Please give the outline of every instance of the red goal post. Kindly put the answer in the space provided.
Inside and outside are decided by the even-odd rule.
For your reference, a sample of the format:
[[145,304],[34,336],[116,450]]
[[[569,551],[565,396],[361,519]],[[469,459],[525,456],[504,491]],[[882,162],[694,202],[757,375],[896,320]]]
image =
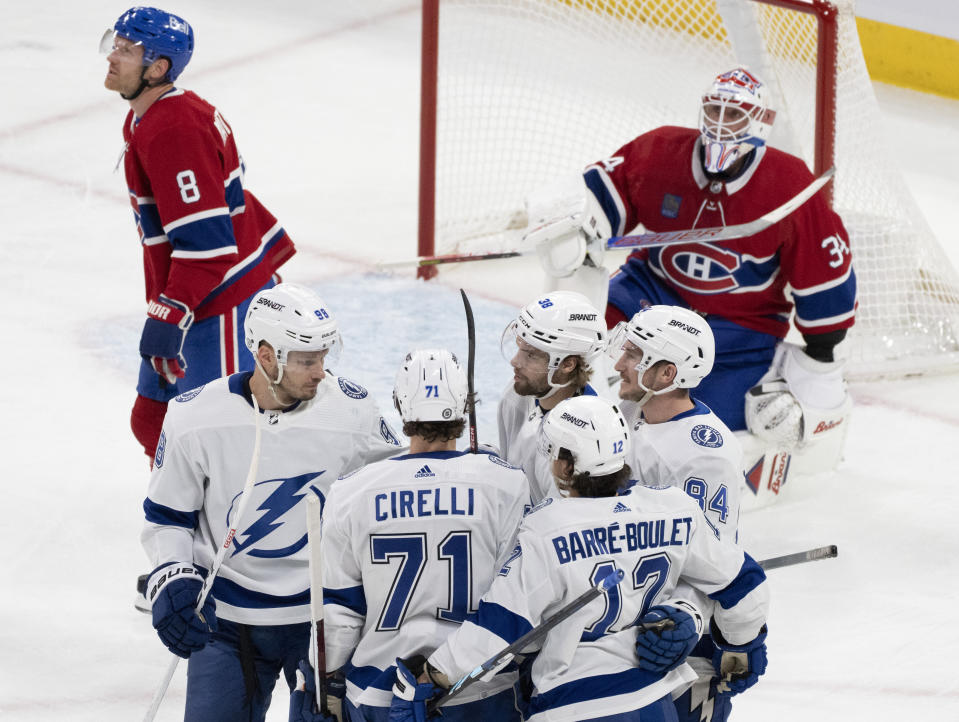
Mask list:
[[[859,45],[851,0],[423,0],[423,18],[419,223],[419,255],[516,249],[526,227],[524,199],[531,193],[602,158],[638,134],[663,124],[694,126],[701,92],[717,73],[744,62],[771,88],[778,113],[771,144],[803,157],[816,175],[835,164],[834,204],[850,232],[860,291],[857,323],[844,347],[850,377],[898,376],[956,367],[959,362],[959,279],[926,224],[884,149],[878,108]],[[420,275],[432,276],[436,267],[423,267]]]

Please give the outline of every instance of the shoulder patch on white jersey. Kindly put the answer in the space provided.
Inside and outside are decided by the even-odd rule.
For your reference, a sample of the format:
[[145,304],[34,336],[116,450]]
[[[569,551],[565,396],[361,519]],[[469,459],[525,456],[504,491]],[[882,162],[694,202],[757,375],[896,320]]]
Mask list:
[[512,465],[508,462],[500,457],[494,454],[487,454],[488,459],[493,463],[509,469],[518,469],[518,467]]
[[400,442],[391,428],[384,418],[380,418],[379,430],[382,437],[387,443],[397,446],[400,446]]
[[156,450],[154,461],[154,468],[158,469],[162,467],[165,455],[166,439],[165,431],[161,431],[161,432]]
[[693,427],[691,431],[691,437],[694,442],[699,445],[710,448],[720,448],[723,444],[723,438],[719,431],[707,425],[700,424]]
[[349,397],[355,399],[363,399],[368,395],[368,391],[357,383],[344,378],[338,378],[338,384],[343,393]]
[[528,516],[542,509],[551,504],[555,498],[547,496],[542,500],[527,511],[525,515]]
[[197,396],[205,388],[205,384],[198,387],[189,391],[183,393],[175,397],[174,401],[181,403],[187,402],[191,400]]

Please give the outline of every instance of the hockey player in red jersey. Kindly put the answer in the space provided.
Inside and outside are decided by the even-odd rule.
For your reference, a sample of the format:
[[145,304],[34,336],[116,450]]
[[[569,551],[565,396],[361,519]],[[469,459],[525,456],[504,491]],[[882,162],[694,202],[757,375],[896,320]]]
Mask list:
[[143,250],[147,316],[138,347],[142,360],[131,424],[134,434],[150,457],[154,457],[168,400],[223,375],[253,370],[253,358],[242,342],[242,318],[255,292],[273,285],[275,271],[296,252],[286,232],[257,198],[243,187],[243,165],[230,126],[217,109],[193,93],[176,87],[174,82],[190,60],[194,46],[194,31],[184,19],[154,7],[134,7],[124,13],[104,35],[100,46],[110,66],[103,84],[131,104],[123,128],[123,164],[131,203]]
[[[697,396],[733,430],[748,429],[776,445],[811,441],[816,428],[836,429],[848,415],[850,405],[834,349],[855,321],[856,283],[847,231],[821,191],[780,222],[750,237],[706,243],[685,243],[636,250],[608,282],[607,322],[610,328],[651,304],[686,306],[704,315],[716,338],[716,361],[712,372],[697,390]],[[581,209],[565,235],[554,227],[531,233],[527,240],[538,245],[545,268],[557,277],[574,273],[581,264],[601,268],[606,237],[624,235],[640,226],[651,231],[670,231],[740,224],[752,221],[794,197],[815,179],[802,160],[765,144],[775,118],[764,83],[743,67],[717,75],[701,99],[699,128],[661,127],[638,136],[604,160],[586,167],[583,177],[586,188]],[[804,347],[784,342],[792,318],[805,343]],[[580,254],[568,252],[576,244],[578,237]]]

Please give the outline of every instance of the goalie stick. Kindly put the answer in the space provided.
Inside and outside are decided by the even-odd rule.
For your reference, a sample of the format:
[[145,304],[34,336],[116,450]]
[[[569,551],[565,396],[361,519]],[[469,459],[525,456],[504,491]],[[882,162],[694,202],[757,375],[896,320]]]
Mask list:
[[311,629],[312,661],[317,709],[324,715],[329,715],[327,686],[322,582],[320,546],[322,529],[321,525],[322,505],[318,496],[310,492],[307,497],[307,533],[309,553],[309,566]]
[[[260,408],[255,397],[251,394],[254,415],[255,437],[250,467],[236,507],[233,523],[218,550],[202,588],[195,607],[201,620],[205,622],[200,612],[210,591],[228,550],[233,541],[250,496],[257,472],[259,459],[262,433]],[[144,718],[144,722],[152,722],[165,695],[180,660],[179,656],[173,655],[164,677],[155,692],[149,708]]]
[[464,306],[467,321],[468,349],[467,380],[468,384],[467,405],[469,424],[469,434],[470,452],[474,454],[478,452],[477,424],[476,419],[475,400],[474,377],[475,355],[475,327],[472,309],[465,291],[461,288],[460,290]]
[[543,637],[549,631],[597,597],[620,583],[624,576],[623,570],[616,570],[528,632],[474,669],[456,683],[442,696],[430,701],[428,705],[428,716],[447,703],[492,670],[506,665],[517,654],[530,644]]
[[[646,247],[657,247],[683,243],[701,243],[736,239],[756,234],[783,220],[818,192],[835,175],[835,168],[830,168],[787,202],[752,221],[736,225],[674,231],[650,232],[609,238],[606,242],[606,249]],[[443,264],[510,258],[536,254],[536,248],[520,250],[426,256],[411,260],[380,263],[379,267],[385,269],[412,266],[420,267]],[[554,219],[540,226],[556,222],[561,219]]]

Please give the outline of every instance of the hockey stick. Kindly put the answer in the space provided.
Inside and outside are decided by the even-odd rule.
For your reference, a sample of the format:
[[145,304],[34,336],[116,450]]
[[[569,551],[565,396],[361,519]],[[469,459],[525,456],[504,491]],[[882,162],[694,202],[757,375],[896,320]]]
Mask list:
[[838,557],[838,549],[837,545],[828,545],[801,552],[793,553],[758,561],[759,566],[766,570],[789,566],[822,559],[833,558]]
[[469,423],[469,434],[470,452],[474,454],[478,452],[477,424],[476,419],[475,400],[474,377],[475,355],[475,325],[471,305],[464,290],[460,289],[466,315],[468,339],[468,351],[467,380],[468,384],[467,407]]
[[[219,548],[203,585],[196,604],[196,610],[201,620],[205,622],[200,611],[204,604],[228,550],[232,543],[251,493],[249,493],[254,485],[259,461],[261,441],[261,429],[260,408],[254,395],[251,393],[254,414],[255,436],[253,451],[249,471],[238,501],[232,525]],[[179,656],[173,655],[162,682],[156,690],[149,709],[144,717],[144,722],[152,722],[165,695],[180,660]]]
[[[835,175],[835,168],[830,168],[787,202],[751,222],[736,225],[675,231],[647,232],[631,235],[610,237],[605,244],[607,249],[642,247],[657,247],[683,243],[698,243],[730,240],[754,235],[783,220],[818,192]],[[526,250],[467,253],[426,256],[411,260],[380,263],[380,267],[385,269],[412,266],[422,267],[432,265],[510,258],[536,254],[535,247]]]
[[451,687],[443,696],[431,701],[428,705],[428,716],[457,696],[493,669],[504,666],[517,654],[530,644],[545,636],[548,632],[597,597],[620,583],[624,575],[623,570],[616,570],[531,630],[474,669]]
[[329,715],[327,686],[323,602],[320,546],[321,538],[321,521],[322,507],[319,497],[309,491],[307,498],[307,530],[309,553],[310,605],[311,619],[311,641],[314,652],[313,669],[317,709],[324,715]]

